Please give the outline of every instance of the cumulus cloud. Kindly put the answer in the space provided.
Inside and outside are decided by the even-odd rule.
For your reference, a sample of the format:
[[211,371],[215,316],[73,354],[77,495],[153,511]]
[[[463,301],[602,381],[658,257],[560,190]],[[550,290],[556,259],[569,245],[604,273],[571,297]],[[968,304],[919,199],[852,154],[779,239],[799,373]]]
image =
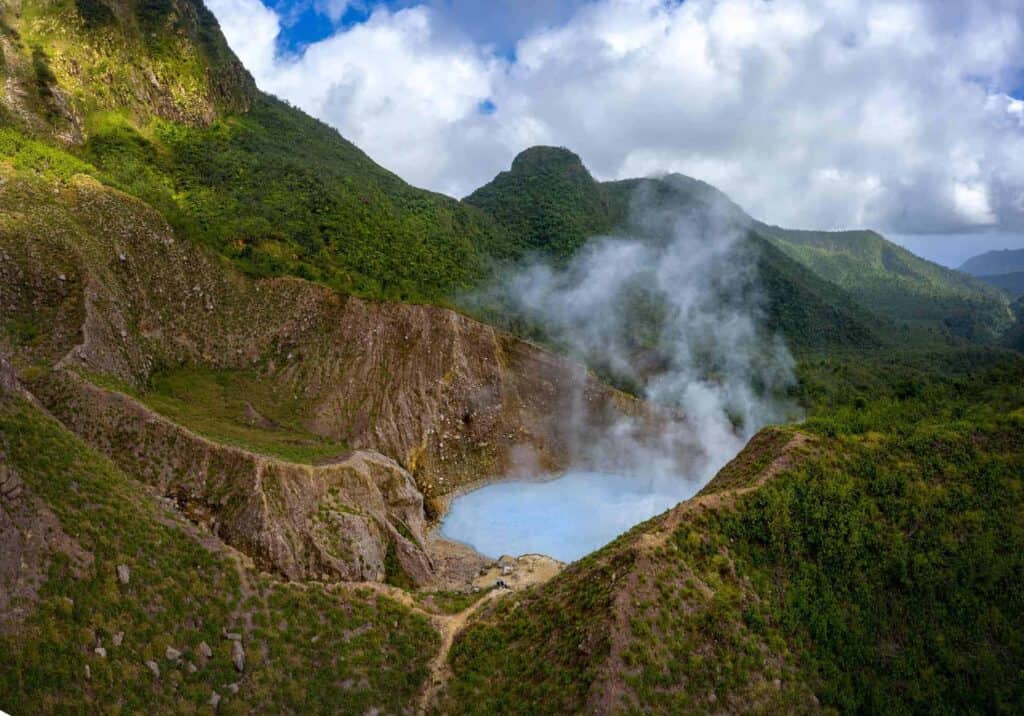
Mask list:
[[279,19],[257,0],[208,0],[231,43],[263,87],[333,125],[381,163],[416,184],[461,196],[492,177],[520,150],[534,143],[566,145],[580,153],[598,178],[609,179],[672,171],[693,175],[719,186],[760,219],[789,226],[831,228],[866,226],[904,234],[989,230],[1024,231],[1024,104],[1009,93],[1024,69],[1024,22],[1019,0],[936,3],[929,0],[596,0],[584,4],[562,3],[553,23],[518,24],[524,34],[507,54],[453,25],[451,12],[426,4],[395,11],[380,6],[368,19],[290,56],[274,53]]

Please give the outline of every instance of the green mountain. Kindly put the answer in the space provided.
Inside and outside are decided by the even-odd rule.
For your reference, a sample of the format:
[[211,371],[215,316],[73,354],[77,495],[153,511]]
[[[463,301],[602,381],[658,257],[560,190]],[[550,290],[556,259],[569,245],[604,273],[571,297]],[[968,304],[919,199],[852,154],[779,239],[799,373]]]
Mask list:
[[1004,249],[984,253],[970,258],[961,265],[958,270],[976,277],[992,276],[1011,273],[1024,272],[1024,249]]
[[[625,231],[652,241],[670,240],[660,222],[646,220],[661,210],[691,222],[745,234],[745,251],[756,257],[757,272],[763,295],[766,329],[781,332],[794,349],[804,351],[878,345],[889,326],[856,303],[846,292],[809,271],[749,228],[751,221],[733,202],[708,184],[680,175],[602,183],[595,182],[577,155],[563,148],[535,147],[518,155],[510,169],[463,200],[489,212],[513,245],[512,260],[552,260],[556,265],[566,262],[592,236]],[[536,339],[558,344],[544,327],[528,324],[503,304],[470,307],[487,321]],[[656,330],[649,315],[635,315],[636,343],[643,344],[642,335]]]
[[791,256],[815,272],[847,290],[855,299],[874,312],[899,322],[943,327],[955,334],[973,340],[992,340],[1008,329],[1014,322],[1005,297],[998,291],[978,280],[922,259],[871,231],[830,232],[797,231],[759,225],[758,231],[775,242]]
[[[9,127],[0,136],[3,152],[25,168],[42,172],[62,163],[69,172],[86,173],[146,201],[164,214],[182,237],[212,247],[254,275],[297,275],[364,296],[437,301],[478,281],[486,272],[490,253],[500,253],[500,236],[487,216],[450,198],[414,188],[382,168],[331,129],[258,90],[227,46],[213,17],[198,0],[85,0],[55,3],[27,0],[3,7],[0,76],[12,89],[0,101],[0,120]],[[57,146],[77,161],[67,163],[49,150]]]
[[[913,257],[872,233],[795,232],[759,224],[709,184],[678,175],[600,184],[567,149],[535,148],[463,202],[410,187],[321,123],[258,91],[200,0],[17,0],[0,5],[0,510],[0,709],[12,713],[400,713],[1023,712],[1024,426],[1023,302],[1009,306],[1003,293]],[[623,232],[665,241],[661,212],[699,227],[734,231],[756,267],[762,319],[793,347],[799,381],[787,396],[805,409],[805,421],[763,430],[699,494],[568,567],[541,556],[492,560],[433,531],[454,496],[488,478],[563,472],[596,443],[632,425],[631,442],[646,448],[687,419],[608,386],[578,363],[499,329],[507,327],[557,346],[561,338],[492,305],[485,324],[437,304],[468,294],[501,270],[539,259],[565,266],[592,234]],[[657,326],[657,307],[645,307],[634,326],[639,347]]]
[[517,259],[529,254],[537,254],[559,259],[568,258],[591,237],[608,231],[613,225],[605,193],[583,165],[579,157],[567,149],[538,146],[522,152],[515,158],[509,171],[502,172],[490,183],[478,189],[464,199],[464,203],[477,207],[489,213],[509,236],[509,248],[503,258]]
[[1012,298],[1015,299],[1024,295],[1024,271],[1016,271],[1007,273],[982,276],[976,277],[980,280],[1004,291]]
[[[851,299],[881,318],[919,329],[925,334],[940,330],[972,340],[992,341],[1014,323],[1005,296],[984,283],[924,260],[870,231],[840,232],[817,232],[789,230],[755,221],[719,190],[703,182],[674,173],[658,178],[596,183],[576,156],[569,151],[540,147],[525,151],[513,164],[513,168],[467,197],[466,201],[487,210],[511,237],[526,237],[527,249],[560,260],[579,248],[587,231],[603,233],[622,230],[642,233],[643,228],[635,225],[632,206],[641,197],[646,212],[669,206],[696,221],[708,221],[710,217],[724,227],[742,228],[771,242],[792,259],[832,285],[836,310],[843,311]],[[806,324],[810,327],[827,324],[827,320]]]

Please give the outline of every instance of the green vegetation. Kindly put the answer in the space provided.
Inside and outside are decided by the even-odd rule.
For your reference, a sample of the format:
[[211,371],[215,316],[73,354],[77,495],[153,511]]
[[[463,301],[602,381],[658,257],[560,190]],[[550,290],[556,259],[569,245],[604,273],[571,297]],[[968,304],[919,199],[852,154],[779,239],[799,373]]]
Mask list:
[[180,233],[224,253],[252,275],[296,275],[365,297],[410,300],[437,300],[476,283],[487,271],[486,252],[496,241],[496,232],[484,215],[449,198],[415,189],[381,168],[333,130],[274,99],[259,98],[248,113],[219,120],[206,128],[159,121],[142,131],[113,117],[97,130],[83,148],[83,154],[118,188],[140,197],[162,211]]
[[[596,183],[577,156],[565,149],[538,146],[522,153],[509,169],[461,202],[407,186],[329,128],[280,101],[260,94],[226,45],[212,15],[196,0],[147,0],[120,7],[126,0],[82,0],[53,4],[28,0],[8,19],[19,28],[19,46],[36,68],[25,92],[36,98],[45,122],[19,129],[47,140],[59,125],[66,134],[81,125],[86,141],[66,148],[86,165],[77,168],[142,199],[159,210],[182,236],[215,249],[253,275],[295,275],[369,298],[447,303],[493,275],[494,262],[514,262],[537,256],[560,263],[570,258],[591,236],[619,229],[642,232],[630,210],[640,194],[646,206],[670,206],[701,221],[712,215],[738,226],[748,225],[821,279],[808,305],[804,294],[813,280],[791,266],[770,269],[766,281],[769,312],[797,348],[837,340],[861,346],[876,339],[872,316],[850,302],[921,332],[926,341],[943,332],[990,342],[1013,322],[1005,299],[997,290],[917,258],[870,232],[825,233],[795,232],[755,223],[714,187],[680,175],[605,183]],[[53,103],[49,88],[58,86],[69,102]],[[474,310],[485,320],[501,320],[499,310]],[[837,312],[835,321],[823,321],[830,308]],[[544,332],[525,325],[524,335]],[[761,260],[777,265],[777,255]]]
[[1015,299],[1024,296],[1024,271],[977,277],[982,281],[1006,292],[1011,298]]
[[472,193],[463,201],[489,212],[509,237],[509,244],[496,254],[500,259],[514,260],[535,254],[561,260],[569,258],[591,237],[610,230],[613,225],[608,213],[608,204],[601,187],[588,172],[577,155],[564,148],[534,147],[519,154],[514,160],[510,171],[502,172],[491,182]]
[[[486,603],[454,646],[443,712],[496,713],[570,712],[619,707],[628,712],[751,711],[1024,712],[1024,363],[1013,348],[1024,348],[1024,301],[915,257],[872,232],[800,232],[759,224],[712,186],[680,175],[599,184],[569,150],[536,146],[463,202],[410,187],[320,122],[258,91],[199,0],[25,0],[1,11],[0,161],[5,175],[4,228],[2,348],[41,386],[53,364],[80,343],[87,301],[115,303],[124,324],[89,325],[99,365],[115,365],[137,388],[98,374],[89,380],[131,394],[162,415],[213,440],[297,462],[314,463],[343,454],[347,446],[311,432],[306,397],[255,371],[199,367],[217,349],[218,321],[244,323],[250,314],[216,301],[256,301],[230,289],[239,276],[209,271],[210,303],[161,302],[159,290],[145,294],[146,309],[121,301],[132,281],[182,281],[144,268],[164,227],[159,216],[115,192],[82,191],[86,174],[155,208],[177,233],[255,276],[297,276],[369,298],[446,303],[479,287],[496,269],[536,259],[563,266],[593,235],[625,230],[653,241],[665,240],[645,217],[663,208],[740,234],[756,262],[765,333],[782,333],[798,359],[796,398],[808,413],[805,423],[763,432],[698,500],[634,529],[546,584]],[[24,510],[46,526],[44,549],[25,556],[40,588],[22,595],[25,621],[0,637],[0,705],[22,712],[207,712],[211,692],[220,693],[222,712],[406,712],[422,686],[441,639],[425,616],[371,591],[284,583],[244,568],[232,552],[160,506],[143,486],[28,402],[0,394],[0,460],[27,488],[0,511]],[[625,306],[637,359],[655,366],[663,308],[640,287]],[[551,326],[533,324],[499,303],[473,308],[494,324],[564,350]],[[416,602],[437,615],[466,610],[486,593],[417,593]],[[411,590],[394,541],[387,546],[385,570],[392,585]],[[243,675],[233,667],[225,631],[241,633],[247,656]],[[183,325],[208,311],[210,330],[188,333]],[[133,264],[109,249],[121,240],[134,242]],[[118,450],[143,465],[148,456],[134,444]],[[266,282],[283,292],[258,300],[286,301],[289,282]],[[348,505],[321,505],[317,515],[352,511]],[[200,271],[221,263],[194,251]],[[95,226],[113,227],[100,251]],[[753,491],[764,469],[783,468]],[[121,563],[132,568],[128,584],[117,580]],[[600,372],[602,356],[584,356]],[[204,640],[215,654],[199,657]]]
[[[396,713],[411,701],[426,674],[426,661],[438,646],[438,636],[426,619],[375,593],[290,586],[241,569],[227,553],[208,550],[171,516],[161,511],[141,486],[26,402],[0,398],[0,454],[28,489],[56,514],[62,528],[92,558],[84,569],[55,549],[36,605],[17,636],[0,636],[0,705],[17,713],[100,711],[203,712],[213,690],[225,697],[219,712],[237,714],[254,712],[360,713],[377,708]],[[230,661],[230,643],[221,635],[223,631],[242,633],[246,654],[246,671],[240,675]],[[131,567],[130,583],[119,583],[115,569],[120,563]],[[183,652],[181,663],[165,658],[167,646]],[[209,661],[198,654],[203,640],[214,649]],[[162,674],[155,678],[144,661],[155,660]],[[238,681],[237,696],[225,687]],[[115,635],[122,632],[124,641],[115,646]],[[102,643],[106,657],[93,650]]]
[[417,601],[424,609],[441,614],[456,614],[469,608],[486,596],[494,587],[474,591],[467,591],[463,592],[449,591],[421,592],[416,594]]
[[88,377],[91,381],[129,394],[172,421],[214,441],[300,463],[315,463],[341,455],[349,450],[345,444],[330,440],[302,428],[304,400],[262,379],[254,372],[218,370],[203,368],[182,368],[152,375],[147,390],[139,391],[109,377],[93,374]]
[[[18,46],[34,69],[31,78],[15,75],[39,116],[25,115],[5,142],[13,152],[45,159],[63,173],[71,167],[136,196],[158,209],[184,238],[214,248],[254,275],[295,275],[366,297],[436,302],[477,284],[489,272],[490,256],[503,253],[504,235],[484,213],[444,196],[414,188],[380,167],[333,130],[280,101],[258,93],[221,36],[214,17],[196,0],[148,0],[132,4],[112,23],[104,19],[111,6],[102,0],[82,0],[73,7],[28,0],[10,18],[21,32]],[[57,127],[83,127],[87,141],[56,148]],[[51,88],[58,87],[69,100],[58,107],[53,101]],[[30,147],[27,136],[42,141]]]
[[83,21],[85,27],[91,30],[113,24],[117,20],[109,6],[102,0],[75,0],[76,9]]
[[[520,154],[509,172],[504,172],[464,200],[489,212],[508,235],[512,253],[506,259],[533,255],[564,263],[592,234],[624,232],[658,241],[660,232],[651,230],[660,211],[667,210],[700,226],[710,225],[721,231],[745,231],[756,247],[771,329],[781,329],[796,350],[827,345],[870,345],[888,333],[900,341],[933,343],[951,335],[979,342],[994,342],[1014,321],[1005,296],[985,283],[919,258],[872,232],[813,232],[788,230],[756,222],[719,190],[703,182],[674,173],[659,178],[597,183],[576,156],[567,150],[537,146]],[[489,321],[501,313],[501,306],[480,314]],[[543,334],[538,328],[524,325],[524,335]],[[505,319],[512,328],[522,318]]]
[[1005,249],[986,252],[970,258],[961,265],[958,270],[976,277],[981,277],[1020,272],[1024,271],[1024,249]]
[[1006,298],[996,289],[968,276],[921,259],[872,231],[820,232],[786,230],[759,224],[757,230],[806,267],[849,292],[853,298],[875,313],[895,321],[944,327],[951,333],[975,341],[991,341],[1003,333],[1013,322]]
[[[821,435],[840,434],[835,450],[750,496],[711,527],[731,542],[737,571],[752,579],[763,599],[761,621],[777,625],[800,658],[801,668],[824,703],[847,712],[929,711],[939,707],[953,711],[1013,712],[1024,706],[1024,689],[1017,675],[1024,660],[1024,633],[1021,629],[1024,606],[1016,586],[1024,574],[1024,526],[1020,521],[1024,467],[1024,391],[1020,390],[1023,373],[1019,364],[946,391],[929,391],[912,400],[882,400],[863,411],[844,411],[806,426]],[[957,387],[973,394],[956,395]]]
[[630,569],[631,554],[615,552],[610,546],[596,555],[589,556],[572,565],[566,572],[539,590],[533,590],[498,601],[484,610],[485,616],[473,622],[456,640],[449,657],[454,678],[449,685],[448,699],[439,708],[442,713],[572,713],[581,711],[589,688],[611,648],[611,635],[608,627],[613,610],[616,584],[613,576],[625,575]]
[[[791,712],[832,708],[845,712],[1020,711],[1024,696],[1019,674],[1024,660],[1023,603],[1017,586],[1024,575],[1024,489],[1024,364],[1011,359],[972,376],[938,377],[910,392],[898,375],[874,400],[823,411],[799,428],[811,434],[811,445],[763,488],[729,498],[728,488],[750,482],[735,474],[706,499],[719,500],[713,509],[677,508],[678,519],[655,518],[568,570],[550,584],[485,611],[457,640],[450,659],[455,675],[445,710],[470,713],[579,711],[589,700],[619,697],[625,712],[715,711],[718,707]],[[735,469],[755,475],[766,463],[757,455],[782,432],[771,436]]]

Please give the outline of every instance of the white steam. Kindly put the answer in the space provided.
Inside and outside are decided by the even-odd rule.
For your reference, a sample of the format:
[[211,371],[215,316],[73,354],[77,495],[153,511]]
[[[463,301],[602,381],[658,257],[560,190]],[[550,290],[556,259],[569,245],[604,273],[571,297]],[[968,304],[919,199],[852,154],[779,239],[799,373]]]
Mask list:
[[687,207],[660,205],[643,184],[633,198],[631,230],[628,234],[594,238],[562,269],[538,262],[505,279],[489,296],[542,329],[576,357],[605,376],[631,387],[642,397],[684,418],[667,421],[653,436],[634,420],[620,420],[597,435],[580,427],[576,460],[593,467],[644,475],[680,475],[703,484],[763,426],[793,417],[794,405],[784,396],[794,382],[794,361],[781,338],[765,331],[757,267],[757,246],[747,238],[745,221],[727,201],[706,195]]
[[764,329],[758,283],[756,243],[746,240],[746,224],[726,202],[705,197],[693,211],[660,208],[643,189],[635,196],[631,234],[595,238],[564,269],[538,263],[514,273],[477,300],[486,306],[500,306],[605,376],[628,386],[660,408],[659,413],[597,421],[585,398],[582,379],[564,431],[568,436],[573,465],[565,475],[551,482],[525,481],[496,483],[455,499],[441,528],[444,535],[467,543],[488,556],[538,551],[569,562],[590,552],[632,526],[692,497],[764,425],[794,417],[794,405],[784,396],[794,381],[793,360],[781,339]]

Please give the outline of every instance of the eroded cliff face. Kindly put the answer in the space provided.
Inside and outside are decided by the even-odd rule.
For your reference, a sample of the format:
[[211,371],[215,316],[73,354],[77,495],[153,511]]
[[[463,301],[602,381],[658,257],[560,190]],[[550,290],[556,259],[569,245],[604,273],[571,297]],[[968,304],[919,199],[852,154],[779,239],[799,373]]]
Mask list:
[[641,415],[647,409],[635,400],[596,381],[578,365],[441,307],[364,302],[297,279],[251,280],[228,268],[222,261],[176,240],[162,218],[143,204],[85,178],[77,178],[69,185],[55,190],[13,181],[0,198],[0,207],[10,212],[0,237],[0,277],[4,285],[0,298],[11,325],[33,325],[35,334],[18,349],[28,362],[109,375],[142,389],[155,371],[184,364],[253,371],[304,402],[304,426],[315,433],[388,455],[414,474],[420,489],[429,496],[444,494],[468,482],[504,473],[521,464],[543,471],[566,465],[575,439],[587,425],[597,427],[623,414]]
[[426,524],[422,496],[408,472],[392,460],[373,451],[355,451],[329,465],[313,466],[284,462],[205,439],[155,413],[129,396],[97,387],[72,371],[59,371],[38,384],[37,392],[68,428],[105,453],[126,470],[156,488],[161,495],[173,498],[184,513],[251,557],[262,567],[293,579],[380,581],[390,578],[426,584],[433,569],[423,547]]
[[[568,463],[580,437],[626,415],[655,421],[645,405],[597,382],[577,365],[441,307],[367,303],[297,279],[252,280],[237,273],[213,256],[177,240],[161,217],[145,205],[82,176],[55,186],[1,169],[0,304],[4,332],[22,369],[30,368],[33,389],[68,426],[201,519],[210,521],[224,538],[291,578],[327,575],[344,579],[383,579],[390,563],[419,583],[432,569],[422,548],[423,496],[440,497],[465,484],[518,470],[554,470]],[[182,365],[251,371],[301,402],[307,430],[345,443],[357,452],[335,465],[298,466],[213,443],[156,414],[131,397],[90,383],[84,376],[107,376],[142,391],[157,372]]]

